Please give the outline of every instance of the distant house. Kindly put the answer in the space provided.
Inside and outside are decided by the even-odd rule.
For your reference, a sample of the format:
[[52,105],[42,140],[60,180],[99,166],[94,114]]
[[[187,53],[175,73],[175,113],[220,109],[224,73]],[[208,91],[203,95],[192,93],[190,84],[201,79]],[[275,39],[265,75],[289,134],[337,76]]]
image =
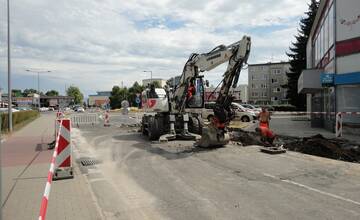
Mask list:
[[89,95],[88,101],[88,105],[91,106],[101,107],[105,105],[109,102],[109,99],[111,95],[111,91],[98,91],[96,95]]

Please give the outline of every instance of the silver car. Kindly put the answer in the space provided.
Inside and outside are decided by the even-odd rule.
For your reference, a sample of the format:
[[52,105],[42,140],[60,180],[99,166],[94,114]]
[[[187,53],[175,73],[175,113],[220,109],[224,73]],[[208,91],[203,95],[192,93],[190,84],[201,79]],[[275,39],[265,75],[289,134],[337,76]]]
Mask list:
[[[240,120],[243,122],[249,122],[257,119],[257,117],[255,113],[250,111],[247,111],[247,109],[236,103],[232,103],[231,106],[232,108],[235,112],[235,120]],[[202,118],[211,121],[214,116],[213,108],[215,107],[215,102],[207,102],[206,104],[205,102],[205,107],[202,111]]]

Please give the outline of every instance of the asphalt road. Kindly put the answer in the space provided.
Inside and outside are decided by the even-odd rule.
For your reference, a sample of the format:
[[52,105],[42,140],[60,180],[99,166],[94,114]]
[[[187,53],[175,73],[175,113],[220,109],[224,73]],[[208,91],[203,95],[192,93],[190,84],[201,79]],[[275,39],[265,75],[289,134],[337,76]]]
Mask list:
[[360,219],[360,164],[355,164],[311,156],[293,152],[279,155],[270,155],[259,152],[258,146],[243,147],[236,145],[229,145],[224,148],[212,149],[196,149],[192,147],[192,142],[182,141],[176,141],[165,144],[151,143],[132,128],[120,127],[122,121],[127,124],[135,123],[137,119],[119,115],[113,118],[113,126],[106,128],[100,126],[91,128],[83,127],[73,130],[72,135],[74,146],[74,153],[77,160],[93,158],[99,161],[98,165],[90,166],[79,165],[83,174],[87,176],[94,197],[102,211],[103,219]]

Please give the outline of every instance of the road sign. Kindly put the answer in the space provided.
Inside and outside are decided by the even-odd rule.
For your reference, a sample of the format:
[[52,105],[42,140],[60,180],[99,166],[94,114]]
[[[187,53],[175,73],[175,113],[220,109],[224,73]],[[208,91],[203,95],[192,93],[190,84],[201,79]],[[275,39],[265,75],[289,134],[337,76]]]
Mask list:
[[136,97],[135,101],[138,105],[141,101],[139,97]]

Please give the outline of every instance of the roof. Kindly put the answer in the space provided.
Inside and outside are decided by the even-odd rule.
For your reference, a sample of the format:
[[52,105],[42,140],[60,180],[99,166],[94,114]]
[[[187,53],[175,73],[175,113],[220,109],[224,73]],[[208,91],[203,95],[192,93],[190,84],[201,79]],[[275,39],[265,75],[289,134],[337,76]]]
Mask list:
[[290,64],[290,62],[288,61],[283,61],[279,62],[272,62],[264,63],[252,64],[248,64],[248,66],[261,66],[270,65],[285,64]]

